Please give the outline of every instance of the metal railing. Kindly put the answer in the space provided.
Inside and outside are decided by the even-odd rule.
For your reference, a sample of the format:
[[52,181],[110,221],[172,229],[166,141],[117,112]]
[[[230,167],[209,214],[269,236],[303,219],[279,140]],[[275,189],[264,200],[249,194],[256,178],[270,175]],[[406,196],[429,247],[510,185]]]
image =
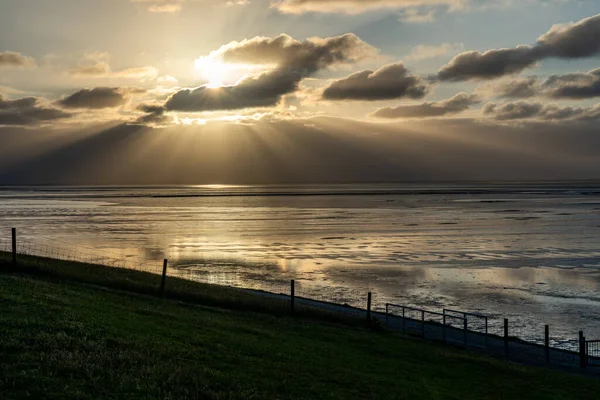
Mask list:
[[[465,318],[466,323],[465,327],[466,331],[485,335],[484,336],[484,343],[482,347],[486,348],[488,347],[488,343],[489,323],[488,325],[489,316],[481,314],[467,312],[456,310],[443,308],[443,314],[458,314]],[[474,327],[476,329],[471,329]],[[471,344],[475,345],[474,343]]]
[[[449,342],[460,343],[467,347],[468,341],[467,319],[463,317],[402,305],[390,303],[386,303],[385,313],[386,317],[386,326],[391,327],[400,323],[403,332],[412,331],[419,334],[424,338],[439,339],[440,334],[442,342]],[[394,313],[394,309],[401,310],[399,315]],[[417,318],[413,317],[417,314]]]

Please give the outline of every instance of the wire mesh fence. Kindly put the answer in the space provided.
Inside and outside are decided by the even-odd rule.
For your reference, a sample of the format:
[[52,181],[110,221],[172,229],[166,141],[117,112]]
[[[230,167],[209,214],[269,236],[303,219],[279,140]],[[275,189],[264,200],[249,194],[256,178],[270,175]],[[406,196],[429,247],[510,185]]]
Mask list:
[[[176,261],[170,265],[169,274],[197,282],[253,290],[275,294],[290,295],[290,282],[295,279],[295,293],[298,298],[364,309],[367,304],[367,291],[364,292],[364,296],[357,296],[356,291],[346,287],[333,285],[313,279],[305,279],[298,277],[295,271],[282,269],[272,263],[267,262],[245,261],[226,259],[191,259]],[[372,308],[377,309],[376,304]]]
[[40,258],[74,262],[84,264],[97,265],[143,271],[160,274],[163,270],[158,263],[152,264],[146,260],[135,258],[121,258],[117,255],[97,250],[73,247],[69,248],[56,245],[51,245],[36,243],[24,240],[18,240],[16,248],[17,254],[27,256],[31,256]]
[[[176,277],[188,281],[255,291],[264,295],[304,307],[309,307],[364,318],[367,305],[366,292],[363,300],[350,295],[348,288],[331,286],[298,280],[293,272],[280,271],[276,274],[272,273],[272,265],[264,263],[241,264],[230,260],[182,260],[171,265],[168,270],[169,278]],[[507,356],[510,348],[543,357],[544,348],[533,344],[524,351],[524,342],[508,344],[508,336],[503,339],[491,335],[489,316],[444,308],[439,312],[391,303],[387,303],[366,314],[385,324],[388,328],[419,336],[429,340],[441,341],[469,347],[502,350]],[[111,267],[163,276],[160,290],[164,291],[164,269],[162,260],[128,256],[87,246],[70,246],[57,240],[48,239],[43,243],[20,239],[15,242],[20,262],[25,261],[49,268],[56,265],[55,259],[64,261],[63,266],[83,277],[91,267]],[[600,365],[600,350],[596,340],[585,347],[593,355],[587,358],[589,365]],[[0,252],[8,258],[13,251],[13,238],[0,237]],[[160,277],[142,282],[132,282],[144,286],[157,288]],[[565,356],[560,352],[562,358],[575,362],[579,359],[577,354]],[[545,359],[550,360],[549,340],[546,336]],[[123,280],[141,279],[139,275],[123,276]],[[579,342],[575,340],[572,344],[574,348]]]
[[11,246],[11,240],[4,238],[0,237],[0,252],[3,252],[8,253],[12,251]]

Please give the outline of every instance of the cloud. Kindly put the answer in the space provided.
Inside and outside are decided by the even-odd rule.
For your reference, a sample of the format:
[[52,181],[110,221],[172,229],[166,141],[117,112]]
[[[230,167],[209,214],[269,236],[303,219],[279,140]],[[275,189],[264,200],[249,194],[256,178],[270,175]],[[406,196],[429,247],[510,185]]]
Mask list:
[[309,12],[342,13],[354,14],[369,11],[381,9],[399,9],[418,6],[436,6],[445,5],[456,9],[464,7],[468,1],[460,0],[273,0],[271,4],[275,8],[284,13],[298,14]]
[[600,97],[600,68],[584,73],[574,73],[562,75],[555,75],[548,78],[543,85],[543,89],[546,93],[548,97],[559,99],[582,99]]
[[269,70],[258,75],[241,79],[236,85],[217,88],[200,87],[193,89],[184,89],[172,95],[166,103],[167,109],[182,111],[211,111],[273,106],[277,104],[284,95],[295,92],[302,80],[333,65],[354,63],[377,53],[376,49],[364,42],[354,34],[346,34],[341,36],[326,38],[313,38],[300,42],[286,35],[281,35],[274,38],[259,37],[239,42],[233,42],[211,53],[209,57],[221,60],[226,63],[232,63],[269,65]]
[[67,108],[77,108],[94,109],[113,108],[122,105],[126,102],[126,97],[123,89],[119,88],[99,87],[98,88],[88,89],[82,89],[57,101],[60,106]]
[[4,52],[0,52],[0,68],[3,67],[31,68],[36,68],[36,63],[34,59],[17,52],[6,51]]
[[521,45],[511,49],[501,49],[489,50],[485,52],[471,51],[460,54],[455,57],[446,65],[442,67],[438,73],[438,79],[445,81],[464,81],[474,79],[492,79],[507,75],[519,73],[525,69],[533,66],[544,59],[551,58],[573,59],[589,57],[600,54],[600,43],[597,39],[600,35],[600,14],[577,22],[552,26],[548,32],[538,38],[537,42],[532,46]]
[[178,80],[174,77],[169,75],[165,75],[157,78],[157,83],[158,85],[169,86],[173,86],[178,84]]
[[493,95],[502,98],[506,98],[521,99],[535,97],[543,97],[567,100],[573,100],[586,99],[600,97],[600,69],[596,69],[588,72],[578,72],[560,75],[553,75],[549,77],[544,81],[534,77],[521,78],[503,82],[493,86],[490,90]]
[[572,59],[589,57],[600,54],[600,42],[598,39],[600,36],[600,13],[598,15],[586,18],[576,22],[555,25],[550,28],[548,32],[538,38],[537,42],[537,46],[546,57],[555,57],[568,59]]
[[427,102],[416,105],[402,105],[394,107],[387,107],[379,109],[371,115],[378,118],[423,118],[436,117],[460,113],[468,109],[472,106],[480,102],[479,97],[473,94],[460,93],[446,100],[435,102]]
[[110,75],[111,71],[110,65],[105,62],[100,62],[96,64],[90,65],[79,66],[70,70],[69,73],[70,75],[79,77],[82,76],[102,77]]
[[275,71],[261,74],[257,77],[246,78],[234,86],[215,88],[209,88],[204,86],[193,89],[183,89],[174,94],[167,100],[166,107],[170,110],[186,111],[190,112],[205,111],[230,110],[247,108],[266,107],[276,105],[285,94],[295,92],[298,88],[298,84],[304,76],[298,72]]
[[522,99],[537,96],[540,90],[540,86],[536,77],[529,77],[502,82],[492,88],[493,92],[497,97],[504,98]]
[[56,121],[54,120],[69,118],[70,114],[58,109],[44,105],[40,99],[33,97],[28,97],[15,100],[10,100],[3,98],[0,94],[0,125],[11,125],[26,126],[39,124],[45,122]]
[[239,42],[232,42],[211,53],[211,57],[220,57],[225,62],[231,63],[254,64],[262,65],[269,64],[276,64],[279,69],[285,68],[305,71],[310,74],[335,64],[352,63],[359,61],[376,54],[377,50],[352,33],[348,33],[340,36],[325,38],[310,38],[302,42],[294,39],[288,35],[282,34],[274,38],[264,37],[257,37]]
[[377,100],[394,99],[406,97],[414,99],[418,99],[422,98],[427,94],[429,87],[420,77],[411,74],[401,62],[382,67],[375,71],[367,70],[355,73],[345,78],[335,81],[324,90],[323,94],[323,98],[330,100],[365,100],[372,101]]
[[525,69],[533,66],[540,60],[540,56],[535,52],[533,47],[529,46],[520,46],[513,49],[505,49],[491,50],[481,53],[477,51],[470,51],[462,53],[453,58],[448,64],[442,67],[438,73],[438,78],[443,81],[464,81],[474,79],[492,79],[511,74],[519,73]]
[[123,78],[138,79],[142,79],[146,78],[151,79],[158,77],[158,70],[154,67],[148,66],[139,67],[129,68],[122,70],[113,72],[110,77]]
[[70,70],[69,74],[76,77],[101,78],[113,78],[136,79],[152,79],[158,77],[158,71],[155,67],[147,66],[129,68],[118,71],[113,71],[108,63],[104,61],[102,61],[95,64],[79,66]]
[[[149,12],[154,13],[159,13],[174,14],[178,13],[183,10],[183,5],[187,0],[129,0],[133,3],[138,3],[144,5]],[[231,0],[227,1],[224,1],[220,4],[224,4],[225,7],[237,6],[241,6],[249,4],[251,2],[248,0]],[[213,3],[217,4],[220,3],[218,0],[214,0]]]
[[146,113],[146,114],[136,119],[135,123],[138,124],[148,125],[157,124],[161,124],[167,121],[169,119],[165,114],[166,110],[164,106],[157,104],[141,104],[137,109],[142,112]]
[[149,12],[158,13],[179,13],[182,9],[182,4],[185,0],[130,0],[134,3],[141,3],[146,5]]
[[456,53],[464,48],[464,43],[444,43],[438,46],[424,45],[419,45],[413,48],[409,54],[405,59],[412,60],[421,60],[434,58],[444,56],[451,53]]
[[435,9],[425,9],[418,7],[411,7],[402,11],[399,18],[401,22],[408,23],[427,23],[435,21]]
[[528,120],[555,121],[563,121],[567,120],[571,121],[580,120],[597,120],[600,116],[600,105],[588,107],[578,107],[560,106],[553,104],[545,104],[537,102],[518,101],[518,102],[507,103],[500,105],[493,103],[488,103],[483,109],[483,114],[487,117],[501,121]]

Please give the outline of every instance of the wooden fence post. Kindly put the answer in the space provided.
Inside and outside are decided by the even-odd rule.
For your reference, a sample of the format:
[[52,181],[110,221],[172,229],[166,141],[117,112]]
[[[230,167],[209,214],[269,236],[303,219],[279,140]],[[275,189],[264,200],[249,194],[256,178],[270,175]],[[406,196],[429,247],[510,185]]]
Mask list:
[[12,228],[12,263],[15,268],[17,264],[17,251],[16,232],[16,228]]
[[586,349],[585,338],[583,335],[583,331],[579,331],[579,344],[580,350],[579,348],[580,356],[580,365],[581,369],[586,368]]
[[509,351],[508,332],[509,334],[508,325],[508,320],[506,317],[504,320],[504,346],[505,356],[508,357]]
[[367,321],[370,321],[371,319],[371,309],[372,297],[372,293],[370,292],[368,292],[367,311],[367,317],[366,315]]
[[291,294],[290,298],[291,312],[294,313],[295,311],[295,280],[291,280]]
[[161,296],[163,296],[165,291],[166,280],[167,272],[168,260],[166,259],[164,259],[163,266],[163,270],[161,282],[160,292]]
[[389,307],[389,303],[386,303],[386,329],[388,326],[388,322],[389,324],[388,319]]
[[545,325],[545,341],[544,339],[545,345],[545,350],[546,362],[549,363],[550,361],[550,353],[549,334],[549,325]]

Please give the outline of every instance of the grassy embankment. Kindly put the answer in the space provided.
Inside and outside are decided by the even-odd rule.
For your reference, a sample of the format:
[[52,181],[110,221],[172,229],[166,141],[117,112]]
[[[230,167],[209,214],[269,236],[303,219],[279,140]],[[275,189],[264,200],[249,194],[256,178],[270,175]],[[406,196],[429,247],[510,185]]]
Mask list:
[[[21,257],[20,271],[0,273],[0,399],[29,398],[77,399],[86,398],[199,398],[218,399],[317,398],[428,399],[598,399],[600,382],[582,377],[516,365],[451,348],[398,336],[394,333],[370,330],[357,326],[323,321],[324,315],[286,316],[285,304],[231,289],[170,280],[170,299],[154,297],[159,280],[157,276],[134,271]],[[0,258],[0,268],[9,272],[10,266]],[[204,305],[196,305],[175,300],[192,300]]]

